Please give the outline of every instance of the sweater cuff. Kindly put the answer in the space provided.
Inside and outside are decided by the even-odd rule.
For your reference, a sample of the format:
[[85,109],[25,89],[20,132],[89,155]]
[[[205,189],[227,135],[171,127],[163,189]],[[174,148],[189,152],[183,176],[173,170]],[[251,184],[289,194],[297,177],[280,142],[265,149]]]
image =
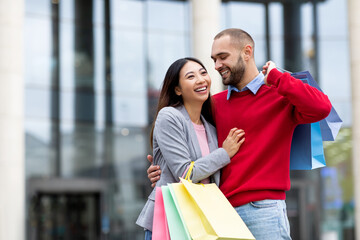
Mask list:
[[273,85],[277,87],[279,83],[279,80],[281,76],[283,73],[279,71],[275,68],[274,68],[268,73],[267,82],[268,84]]

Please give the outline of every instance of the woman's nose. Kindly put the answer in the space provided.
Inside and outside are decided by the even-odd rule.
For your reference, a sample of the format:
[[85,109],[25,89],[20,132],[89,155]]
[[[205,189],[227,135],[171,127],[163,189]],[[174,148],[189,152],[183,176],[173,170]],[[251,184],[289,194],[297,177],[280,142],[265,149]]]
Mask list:
[[200,75],[197,79],[196,83],[201,83],[205,82],[205,76]]

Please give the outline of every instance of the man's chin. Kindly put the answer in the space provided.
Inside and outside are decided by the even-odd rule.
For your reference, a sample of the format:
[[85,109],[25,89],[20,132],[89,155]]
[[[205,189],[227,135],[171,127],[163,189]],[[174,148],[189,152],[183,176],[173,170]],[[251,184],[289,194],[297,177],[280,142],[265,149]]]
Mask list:
[[223,85],[227,86],[230,85],[230,81],[229,78],[224,78],[226,79],[222,78],[222,81]]

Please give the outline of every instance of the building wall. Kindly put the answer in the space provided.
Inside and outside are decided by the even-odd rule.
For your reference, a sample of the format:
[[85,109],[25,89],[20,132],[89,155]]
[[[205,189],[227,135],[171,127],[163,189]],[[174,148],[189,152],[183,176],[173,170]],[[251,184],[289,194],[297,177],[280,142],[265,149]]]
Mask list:
[[23,2],[18,0],[12,1],[0,0],[0,7],[0,80],[1,84],[0,93],[0,175],[0,187],[2,192],[0,199],[0,239],[10,239],[19,240],[24,239],[24,218],[25,214],[24,201],[25,184],[24,179],[24,141],[23,134],[24,130],[23,125],[24,121],[23,106],[23,94],[24,90],[23,79],[23,23],[24,17],[23,12],[24,6]]

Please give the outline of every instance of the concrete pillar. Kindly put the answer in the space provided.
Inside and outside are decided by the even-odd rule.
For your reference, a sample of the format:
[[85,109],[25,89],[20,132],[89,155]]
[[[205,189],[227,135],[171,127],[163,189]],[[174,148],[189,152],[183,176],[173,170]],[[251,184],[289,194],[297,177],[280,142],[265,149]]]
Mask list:
[[23,240],[25,237],[24,225],[25,221],[25,210],[24,205],[25,201],[24,194],[25,189],[24,158],[23,99],[24,94],[23,77],[23,32],[24,10],[24,0],[0,0],[0,103],[0,187],[1,191],[0,200],[0,240]]
[[360,44],[359,46],[360,38],[360,15],[357,13],[360,9],[360,0],[348,0],[349,45],[350,58],[351,70],[352,94],[352,121],[353,145],[352,143],[353,151],[353,161],[355,202],[355,224],[356,240],[360,240]]
[[302,45],[301,30],[300,32],[301,26],[301,3],[296,1],[285,1],[283,4],[283,10],[284,18],[283,16],[284,36],[284,67],[288,70],[294,72],[302,70]]
[[220,14],[221,0],[191,0],[192,14],[192,37],[193,55],[202,61],[207,69],[211,77],[212,81],[211,93],[214,94],[223,90],[224,89],[219,73],[215,70],[213,61],[211,58],[211,49],[214,37],[220,30]]

